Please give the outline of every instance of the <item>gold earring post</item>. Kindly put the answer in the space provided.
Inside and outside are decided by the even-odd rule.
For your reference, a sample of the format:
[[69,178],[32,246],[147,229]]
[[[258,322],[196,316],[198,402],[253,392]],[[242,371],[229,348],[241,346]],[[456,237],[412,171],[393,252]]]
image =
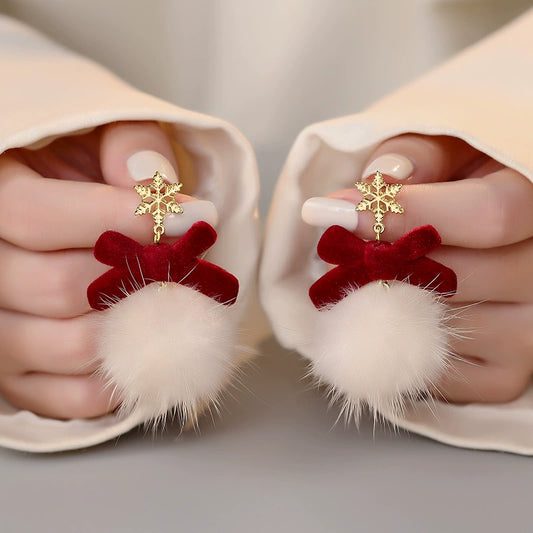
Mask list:
[[363,194],[363,198],[355,207],[356,211],[362,211],[369,210],[374,214],[375,222],[373,229],[376,234],[376,240],[380,241],[381,235],[385,229],[383,221],[385,214],[389,212],[400,214],[404,213],[404,208],[399,204],[395,198],[402,188],[402,184],[388,184],[384,181],[381,173],[377,171],[374,176],[372,183],[356,182],[355,187]]
[[182,206],[176,201],[174,196],[183,188],[181,183],[168,183],[163,175],[156,171],[150,184],[146,186],[139,184],[134,187],[136,191],[141,197],[142,201],[136,209],[135,215],[151,214],[154,220],[154,243],[159,244],[161,237],[165,233],[164,222],[164,215],[168,213],[182,214],[183,210]]

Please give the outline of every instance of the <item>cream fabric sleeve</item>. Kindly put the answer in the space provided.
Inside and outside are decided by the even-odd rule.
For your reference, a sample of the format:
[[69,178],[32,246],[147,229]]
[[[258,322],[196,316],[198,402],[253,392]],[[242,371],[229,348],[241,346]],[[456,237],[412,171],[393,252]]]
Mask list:
[[[220,120],[179,108],[135,90],[99,66],[66,50],[16,21],[0,16],[0,70],[3,79],[0,90],[0,153],[15,147],[43,145],[57,137],[117,120],[155,120],[164,123],[172,139],[184,147],[193,160],[197,175],[195,196],[213,201],[219,211],[218,241],[208,254],[208,259],[238,276],[241,289],[237,305],[242,317],[249,314],[248,309],[252,301],[259,244],[257,212],[258,178],[254,154],[249,144],[235,128]],[[111,415],[97,419],[64,421],[45,419],[28,412],[19,411],[0,401],[0,445],[25,451],[48,452],[89,446],[116,437],[142,422],[132,417],[121,419]]]
[[[267,225],[260,279],[260,290],[263,303],[276,334],[283,345],[305,354],[306,334],[316,312],[307,295],[308,288],[321,274],[322,263],[316,259],[315,251],[320,231],[306,225],[300,219],[301,206],[306,199],[353,186],[354,178],[360,175],[365,158],[385,139],[407,132],[451,135],[462,139],[506,165],[533,179],[533,146],[530,127],[533,122],[533,9],[514,22],[418,80],[377,103],[362,113],[312,125],[303,130],[295,141],[278,182]],[[453,445],[482,449],[500,450],[533,455],[533,388],[515,402],[499,405],[472,405],[460,406],[438,403],[431,409],[421,403],[412,407],[402,419],[392,419],[399,426]]]

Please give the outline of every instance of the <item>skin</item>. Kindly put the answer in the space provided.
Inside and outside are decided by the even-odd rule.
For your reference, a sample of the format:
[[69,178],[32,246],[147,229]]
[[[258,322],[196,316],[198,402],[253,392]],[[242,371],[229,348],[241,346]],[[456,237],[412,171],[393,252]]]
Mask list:
[[[0,392],[13,406],[53,418],[89,418],[104,415],[116,407],[100,379],[92,374],[98,365],[94,360],[95,314],[88,308],[85,292],[88,284],[108,268],[94,260],[91,249],[99,235],[110,227],[146,244],[151,240],[151,223],[148,217],[131,216],[139,200],[125,166],[128,157],[139,150],[154,150],[164,155],[183,174],[190,165],[177,161],[166,135],[155,122],[109,124],[88,134],[63,138],[40,150],[12,150],[0,156]],[[533,369],[533,290],[524,282],[533,259],[533,186],[522,176],[454,138],[406,135],[385,141],[369,158],[367,163],[384,153],[398,153],[409,157],[415,165],[413,176],[405,181],[399,199],[407,212],[402,216],[387,216],[385,239],[394,240],[413,227],[431,223],[440,231],[444,247],[430,256],[455,270],[459,278],[458,293],[449,301],[462,315],[455,325],[472,333],[454,340],[452,348],[458,356],[433,393],[451,402],[506,402],[518,397],[530,382]],[[373,239],[371,213],[362,213],[357,235]],[[330,195],[358,203],[361,195],[354,190],[338,191]],[[180,202],[193,201],[192,197],[177,195]]]
[[[0,393],[14,406],[45,416],[62,419],[97,417],[112,411],[118,404],[100,378],[93,374],[99,363],[94,360],[95,314],[88,306],[86,292],[89,283],[109,268],[93,259],[92,248],[99,235],[108,228],[119,231],[144,244],[151,242],[152,223],[150,217],[134,217],[133,213],[140,200],[126,166],[129,155],[142,150],[153,150],[162,154],[178,169],[179,165],[166,135],[156,123],[116,123],[101,127],[88,134],[62,138],[39,150],[10,150],[0,156]],[[179,202],[194,201],[192,197],[180,194],[175,196]]]
[[[408,157],[414,164],[413,175],[406,180],[396,182],[405,184],[397,198],[406,211],[403,215],[386,215],[383,239],[394,241],[415,227],[430,224],[436,227],[442,237],[443,247],[428,256],[454,269],[458,278],[458,291],[447,303],[457,310],[458,316],[451,324],[464,333],[453,340],[451,347],[456,356],[451,362],[451,367],[432,391],[438,398],[451,402],[506,402],[516,399],[529,386],[533,370],[533,290],[527,280],[533,261],[533,185],[521,174],[504,166],[456,138],[408,134],[385,141],[369,157],[364,167],[381,155],[393,152]],[[362,238],[373,239],[373,214],[362,211],[355,234]],[[335,191],[328,196],[359,203],[361,195],[356,189]],[[387,176],[388,183],[396,181]]]

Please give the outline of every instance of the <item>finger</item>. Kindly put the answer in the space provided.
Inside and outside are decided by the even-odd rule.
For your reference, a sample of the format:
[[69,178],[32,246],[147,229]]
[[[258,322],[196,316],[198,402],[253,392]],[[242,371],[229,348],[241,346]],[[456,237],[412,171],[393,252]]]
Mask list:
[[514,400],[520,396],[528,386],[530,381],[530,373],[519,367],[515,366],[500,367],[488,364],[475,364],[467,360],[456,359],[451,361],[443,377],[436,384],[434,393],[437,398],[456,403],[483,403],[487,402],[494,403],[508,402]]
[[466,178],[480,178],[484,177],[488,175],[504,169],[506,166],[493,159],[489,159],[480,166],[475,169],[467,175],[463,176]]
[[528,325],[533,317],[533,307],[529,304],[499,304],[490,302],[462,307],[452,306],[456,316],[449,323],[455,333],[451,337],[450,350],[455,353],[464,354],[450,358],[448,367],[442,377],[434,385],[435,396],[454,402],[507,402],[516,398],[528,387],[533,366],[533,335],[528,332]]
[[[533,185],[526,177],[506,167],[481,179],[468,179],[443,183],[421,184],[415,186],[405,185],[395,198],[404,209],[404,214],[387,214],[384,219],[385,227],[384,240],[394,241],[414,228],[429,224],[435,227],[440,233],[443,244],[454,246],[477,248],[489,248],[511,244],[530,238],[533,234]],[[374,239],[375,235],[373,231],[374,217],[370,211],[357,212],[358,217],[356,234],[365,239]],[[362,198],[361,193],[354,188],[333,194],[335,198],[341,199],[356,205]]]
[[[149,183],[157,170],[170,182],[178,182],[183,180],[178,174],[178,164],[174,150],[181,154],[180,161],[187,180],[191,178],[191,169],[181,147],[173,146],[161,126],[153,122],[120,122],[104,126],[101,141],[101,165],[104,178],[107,183],[123,187],[130,187],[139,182]],[[164,221],[167,236],[181,236],[195,222],[202,220],[216,228],[218,221],[218,214],[213,202],[198,199],[180,193],[179,202],[188,202],[182,214],[167,214]]]
[[110,268],[100,263],[95,259],[91,250],[66,250],[46,253],[30,251],[12,245],[4,241],[0,241],[0,308],[47,317],[60,318],[68,318],[80,315],[90,311],[86,293],[88,285]]
[[385,141],[369,156],[364,166],[361,178],[365,179],[379,171],[389,177],[388,182],[427,183],[456,179],[488,159],[488,157],[458,138],[447,136],[433,136],[413,134],[405,134]]
[[[69,165],[79,170],[92,181],[97,181],[102,182],[103,178],[100,163],[99,151],[102,128],[96,128],[87,134],[79,135],[72,135],[60,138],[49,145],[50,151]],[[71,179],[66,176],[65,179]],[[54,177],[62,177],[60,176],[51,176]]]
[[448,324],[452,329],[452,334],[450,338],[450,347],[453,353],[467,354],[497,366],[513,365],[533,370],[533,332],[530,326],[533,320],[533,304],[502,303],[487,302],[467,305],[451,304],[451,318]]
[[170,141],[159,125],[154,122],[119,122],[105,126],[102,133],[100,153],[101,166],[104,179],[108,184],[129,188],[140,181],[151,180],[156,170],[165,175],[168,181],[173,182],[179,181],[177,172],[178,166]]
[[98,363],[95,358],[95,349],[94,342],[97,335],[97,325],[92,314],[70,319],[52,319],[12,312],[0,309],[0,373],[20,374],[30,372],[39,372],[70,375],[75,374],[88,374],[95,371],[98,367]]
[[456,294],[452,297],[450,301],[461,302],[486,301],[505,302],[528,302],[533,301],[533,286],[529,281],[531,266],[533,262],[533,240],[529,239],[512,245],[486,249],[473,249],[453,247],[443,247],[431,253],[429,257],[450,268],[456,273],[458,285]]
[[86,174],[79,168],[70,164],[55,153],[50,145],[36,151],[24,149],[19,149],[18,154],[24,163],[37,173],[46,178],[60,179],[85,182],[94,181],[90,175]]
[[18,408],[28,410],[42,416],[61,419],[86,418],[92,418],[100,416],[112,411],[118,404],[117,398],[112,398],[112,392],[99,377],[91,376],[60,376],[52,374],[35,373],[19,376],[12,376],[4,377],[0,382],[0,391],[7,401]]
[[[89,183],[51,179],[45,179],[12,157],[0,157],[0,238],[25,249],[46,251],[73,248],[92,248],[100,234],[111,229],[124,234],[144,244],[151,242],[153,222],[149,216],[132,216],[140,202],[140,196],[133,190],[97,183]],[[176,228],[169,223],[166,232],[167,236],[174,236],[185,227],[189,227],[201,215],[205,219],[213,213],[206,201],[198,209],[188,206],[177,221]],[[185,203],[190,199],[177,193],[176,200]]]
[[[182,181],[178,175],[178,168],[174,151],[169,139],[159,125],[153,122],[121,122],[104,126],[101,143],[101,162],[104,179],[107,183],[124,187],[131,187],[135,184],[141,182],[149,183],[157,170],[171,183]],[[178,201],[187,203],[183,214],[169,214],[165,216],[164,222],[167,236],[181,236],[195,221],[204,220],[215,228],[218,222],[217,210],[212,202],[197,199],[180,193]]]
[[57,139],[43,147],[36,150],[23,148],[16,149],[9,152],[12,156],[17,157],[37,173],[44,177],[77,181],[102,181],[99,160],[100,128],[95,128],[87,134],[73,134]]

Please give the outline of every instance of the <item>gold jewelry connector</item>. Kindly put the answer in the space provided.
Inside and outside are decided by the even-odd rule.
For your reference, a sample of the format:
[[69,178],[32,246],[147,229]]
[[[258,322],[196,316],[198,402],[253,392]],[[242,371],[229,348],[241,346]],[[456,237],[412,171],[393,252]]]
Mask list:
[[168,213],[182,214],[183,210],[182,206],[176,201],[174,196],[183,188],[181,183],[168,183],[163,175],[156,171],[150,184],[146,186],[139,184],[134,187],[136,191],[141,197],[142,201],[136,209],[135,215],[151,214],[154,220],[154,243],[159,244],[161,237],[165,233],[164,222],[164,215]]
[[402,188],[402,184],[388,184],[384,181],[381,173],[377,171],[374,176],[372,183],[356,182],[355,187],[363,194],[363,198],[355,207],[356,211],[362,211],[369,210],[375,215],[375,222],[373,229],[376,234],[376,240],[380,241],[381,234],[384,232],[385,228],[383,221],[384,215],[388,212],[399,214],[404,213],[404,209],[397,201],[395,197]]

